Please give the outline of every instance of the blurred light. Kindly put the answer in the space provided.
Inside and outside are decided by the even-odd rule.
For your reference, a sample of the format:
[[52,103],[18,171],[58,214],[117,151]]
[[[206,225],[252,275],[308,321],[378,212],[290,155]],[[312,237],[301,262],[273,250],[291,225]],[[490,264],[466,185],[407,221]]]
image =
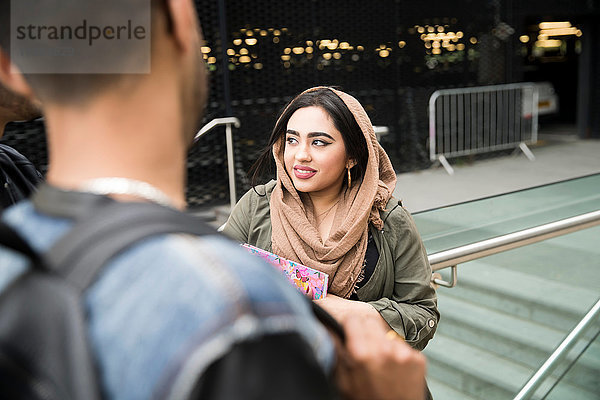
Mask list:
[[348,42],[341,42],[339,46],[341,48],[339,49],[345,50],[349,48],[350,47]]
[[277,43],[276,44],[280,42],[280,39],[278,37],[274,37],[273,39],[273,43]]
[[307,54],[312,54],[313,52],[313,47],[307,47],[305,51],[306,51]]
[[217,63],[216,62],[216,57],[209,57],[208,59],[208,63],[211,64]]
[[537,47],[544,48],[556,48],[561,46],[562,42],[562,40],[555,39],[551,39],[549,40],[539,40],[535,42],[535,46]]
[[330,60],[332,56],[331,53],[325,53],[321,56],[326,60]]
[[456,49],[460,51],[464,50],[465,46],[464,44],[460,43],[458,44],[457,44],[456,48],[458,48]]
[[235,50],[233,49],[228,49],[227,52],[228,55],[231,56],[235,55]]
[[442,26],[438,26],[437,29],[438,32],[444,32],[444,27]]
[[420,39],[424,41],[426,40],[427,36],[428,35],[422,34],[421,33]]
[[463,38],[464,35],[462,31],[458,31],[456,34],[456,37],[460,39]]
[[447,46],[447,50],[452,52],[453,51],[457,48],[456,47],[454,44],[451,44]]
[[406,42],[404,41],[400,41],[398,44],[400,48],[404,48],[406,44]]
[[338,46],[337,43],[332,42],[327,45],[327,47],[329,50],[333,50],[337,49]]
[[291,57],[288,55],[282,55],[281,58],[284,61],[289,61]]
[[208,55],[207,54],[203,54],[203,59],[206,60],[208,59]]
[[441,50],[439,48],[435,48],[432,50],[432,54],[441,54]]
[[420,25],[417,29],[418,33],[424,33],[425,31],[426,30],[422,27]]
[[291,48],[287,47],[289,48],[285,48],[283,52],[285,53],[283,54],[290,54],[291,52]]
[[359,45],[358,47],[357,45],[357,50],[360,51],[364,51],[364,47]]
[[469,41],[470,41],[471,44],[476,44],[477,42],[477,38],[475,37],[471,37]]
[[361,57],[357,54],[353,54],[351,57],[352,61],[356,61],[355,62],[359,60],[360,58]]
[[256,44],[257,43],[257,39],[255,38],[249,38],[245,40],[246,44],[252,46]]
[[304,48],[302,47],[294,47],[292,51],[294,52],[292,53],[299,55],[304,53]]
[[386,49],[379,51],[379,56],[383,58],[388,57],[390,53],[390,52]]
[[202,53],[203,53],[207,54],[211,52],[211,48],[207,46],[202,46],[201,49]]
[[530,39],[528,35],[523,35],[519,37],[519,40],[523,43],[528,43]]
[[288,28],[285,27],[281,29],[283,31],[281,32],[285,32],[284,33],[288,31]]
[[242,55],[247,55],[249,53],[247,49],[245,48],[241,48],[243,49],[240,49],[239,53]]
[[246,33],[247,36],[252,36],[254,35],[253,31],[249,30],[247,30]]
[[285,68],[289,68],[291,65],[289,61],[285,61],[287,62],[284,62],[284,66]]
[[432,43],[432,47],[435,49],[440,48],[440,43],[439,41],[435,41]]
[[539,29],[550,29],[563,28],[567,28],[571,27],[571,23],[568,21],[565,21],[561,22],[543,22],[539,24]]
[[274,35],[277,36],[281,35],[281,31],[279,30],[274,30]]
[[240,39],[234,39],[233,42],[233,44],[238,46],[242,44],[242,40]]
[[314,45],[313,41],[307,40],[309,41],[306,41],[307,46],[312,46]]
[[576,35],[578,30],[576,27],[570,27],[570,28],[548,29],[544,29],[540,31],[540,35],[555,36]]
[[254,68],[258,70],[262,69],[263,68],[263,64],[261,63],[256,63],[255,65],[254,63]]
[[239,58],[239,61],[242,63],[249,63],[251,60],[252,59],[248,56],[243,56]]
[[336,59],[340,59],[341,57],[341,53],[337,52],[333,53],[333,58]]
[[433,46],[431,46],[431,42],[427,41],[428,42],[424,42],[426,43],[424,44],[427,49],[429,49]]
[[578,37],[581,37],[582,35],[582,31],[578,29],[576,33],[577,38]]
[[427,29],[428,33],[429,31],[430,33],[435,31],[435,28],[432,26],[428,26]]
[[[267,31],[265,30],[261,30],[260,33],[260,35],[264,37],[265,36],[267,36]],[[260,64],[261,66],[262,69],[262,64]]]

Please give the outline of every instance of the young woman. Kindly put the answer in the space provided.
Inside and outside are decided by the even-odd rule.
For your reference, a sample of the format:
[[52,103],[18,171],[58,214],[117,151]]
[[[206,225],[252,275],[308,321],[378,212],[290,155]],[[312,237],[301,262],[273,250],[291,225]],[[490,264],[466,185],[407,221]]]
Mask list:
[[[233,211],[224,229],[224,233],[237,240],[266,250],[329,274],[328,295],[318,303],[337,318],[342,319],[349,314],[361,315],[376,314],[380,323],[390,327],[413,347],[423,349],[436,330],[439,317],[434,289],[430,286],[431,270],[424,247],[410,215],[392,195],[396,181],[396,176],[388,157],[376,139],[371,122],[363,108],[354,97],[332,88],[316,87],[305,91],[292,100],[281,114],[270,137],[269,146],[253,167],[253,189],[244,195]],[[276,179],[264,185],[256,185],[256,181],[269,165],[272,156],[276,160]]]

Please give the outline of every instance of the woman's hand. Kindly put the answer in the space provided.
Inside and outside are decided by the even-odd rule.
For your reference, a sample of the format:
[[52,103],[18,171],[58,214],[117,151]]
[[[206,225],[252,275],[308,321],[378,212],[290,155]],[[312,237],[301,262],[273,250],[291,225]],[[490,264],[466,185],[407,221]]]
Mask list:
[[314,301],[323,308],[337,320],[342,323],[351,315],[365,318],[369,317],[374,321],[378,321],[386,330],[391,328],[374,307],[367,303],[359,301],[348,300],[332,294],[327,294],[324,299],[316,300]]

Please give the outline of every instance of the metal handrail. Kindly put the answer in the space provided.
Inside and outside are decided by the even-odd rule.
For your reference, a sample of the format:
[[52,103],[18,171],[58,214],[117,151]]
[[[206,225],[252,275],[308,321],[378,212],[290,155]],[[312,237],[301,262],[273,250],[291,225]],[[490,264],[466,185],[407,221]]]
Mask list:
[[374,132],[378,141],[380,141],[382,137],[388,134],[389,134],[389,128],[386,126],[373,126]]
[[559,363],[565,358],[567,353],[577,342],[582,335],[593,325],[594,321],[600,314],[600,298],[583,318],[562,342],[538,370],[523,387],[513,400],[523,400],[531,398],[535,392],[547,377],[552,373]]
[[228,170],[229,182],[230,202],[232,211],[236,203],[235,168],[233,146],[233,138],[231,126],[233,125],[237,128],[241,126],[239,119],[235,117],[227,117],[221,118],[214,119],[198,131],[194,138],[194,144],[204,135],[215,127],[225,125],[226,129],[226,142],[227,150]]
[[[467,245],[435,253],[428,256],[432,270],[435,271],[450,267],[455,267],[459,264],[527,245],[595,226],[600,225],[600,210],[587,213],[531,228],[493,238]],[[454,278],[451,284],[440,279],[433,279],[433,283],[448,287],[453,287],[456,283],[456,275],[454,270],[453,272]]]

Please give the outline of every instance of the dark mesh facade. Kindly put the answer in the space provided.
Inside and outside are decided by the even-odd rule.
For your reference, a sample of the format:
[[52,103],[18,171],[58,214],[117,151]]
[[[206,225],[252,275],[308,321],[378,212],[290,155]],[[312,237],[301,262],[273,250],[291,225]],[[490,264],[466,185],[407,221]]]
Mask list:
[[[303,1],[277,1],[206,0],[196,2],[206,41],[204,51],[211,78],[210,99],[205,120],[232,115],[241,119],[241,127],[234,130],[237,193],[239,197],[249,188],[246,173],[266,142],[279,111],[297,93],[314,85],[334,85],[354,95],[365,107],[374,125],[388,126],[390,133],[381,140],[398,172],[428,167],[428,99],[436,89],[518,82],[523,77],[519,53],[519,37],[525,27],[524,21],[532,16],[539,16],[542,9],[556,15],[597,13],[596,6],[585,1],[566,2],[516,2],[509,0],[463,0],[444,2],[422,2],[389,0]],[[190,152],[189,167],[188,201],[192,209],[228,203],[228,179],[224,128],[219,128],[201,138]],[[41,123],[11,125],[3,142],[13,145],[29,157],[44,171],[47,163]]]

